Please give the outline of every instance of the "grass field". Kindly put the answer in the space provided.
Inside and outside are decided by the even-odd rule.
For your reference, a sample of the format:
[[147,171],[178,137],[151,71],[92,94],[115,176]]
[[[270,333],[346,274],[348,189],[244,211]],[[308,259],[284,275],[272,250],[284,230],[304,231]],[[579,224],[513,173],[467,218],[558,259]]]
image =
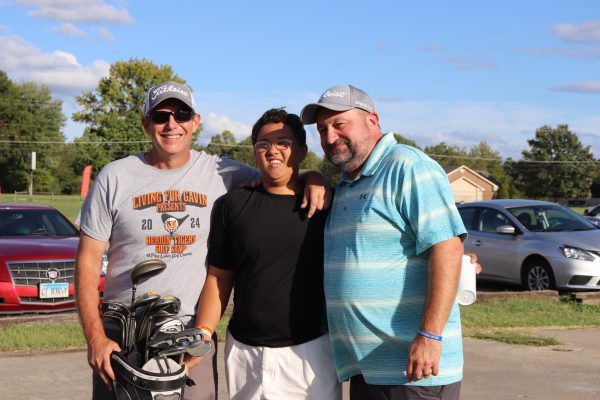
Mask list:
[[57,209],[73,222],[75,219],[80,209],[83,202],[79,195],[59,195],[35,194],[32,196],[32,200],[30,203],[28,194],[0,194],[0,203],[4,204],[21,203],[28,203],[49,205]]
[[[45,204],[50,205],[56,208],[60,211],[72,221],[74,222],[84,200],[78,195],[59,195],[33,194],[32,203],[37,204]],[[30,203],[28,194],[20,194],[16,195],[12,194],[0,194],[0,203]],[[570,209],[582,215],[585,208],[581,207],[574,207]]]
[[516,298],[507,300],[482,301],[466,307],[461,307],[461,313],[464,336],[498,341],[513,344],[519,344],[541,346],[559,344],[553,339],[537,335],[531,331],[543,328],[571,328],[594,327],[600,326],[600,305],[581,304],[569,301],[551,301],[540,299],[523,299]]
[[[550,339],[531,334],[532,328],[559,327],[575,327],[600,326],[600,306],[576,304],[565,302],[552,302],[529,299],[516,299],[500,301],[483,301],[467,307],[461,307],[464,335],[477,338],[495,340],[511,343],[534,345],[551,345],[555,343]],[[0,351],[78,348],[83,348],[85,344],[79,325],[75,323],[26,326],[0,326]],[[82,205],[82,199],[77,195],[34,195],[32,203],[50,205],[58,209],[72,221],[74,221]],[[28,195],[1,194],[0,203],[29,203]],[[220,338],[225,338],[226,319],[219,326],[217,330]],[[575,211],[582,213],[584,208],[576,208]]]
[[[556,340],[533,333],[532,331],[545,328],[579,328],[600,326],[600,305],[589,305],[570,302],[560,302],[531,299],[515,299],[510,300],[482,301],[466,307],[461,307],[464,336],[515,344],[538,346],[546,346],[559,344]],[[25,324],[0,326],[0,351],[34,351],[79,348],[85,348],[85,343],[79,323],[68,323],[54,324],[44,323],[32,325]],[[224,316],[217,329],[220,340],[224,340],[229,316]]]

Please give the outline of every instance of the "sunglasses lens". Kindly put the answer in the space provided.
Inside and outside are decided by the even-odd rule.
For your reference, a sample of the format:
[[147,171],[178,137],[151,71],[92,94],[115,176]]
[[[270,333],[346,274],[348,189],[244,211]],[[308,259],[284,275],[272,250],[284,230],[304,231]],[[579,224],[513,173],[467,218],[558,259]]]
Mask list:
[[150,114],[150,118],[153,123],[160,124],[166,123],[169,119],[171,114],[170,112],[160,111],[155,111]]
[[162,111],[155,111],[151,113],[149,117],[153,123],[158,124],[163,124],[168,122],[172,114],[177,122],[187,122],[191,120],[194,116],[194,112],[190,110],[179,110],[174,112]]
[[179,110],[174,113],[174,116],[177,122],[187,122],[191,120],[194,114],[192,111],[188,110]]

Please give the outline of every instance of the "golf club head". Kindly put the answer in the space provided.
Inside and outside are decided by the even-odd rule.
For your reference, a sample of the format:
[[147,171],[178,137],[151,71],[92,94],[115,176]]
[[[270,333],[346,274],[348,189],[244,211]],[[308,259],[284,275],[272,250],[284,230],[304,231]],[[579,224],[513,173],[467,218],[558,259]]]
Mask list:
[[175,317],[178,313],[181,306],[181,302],[177,297],[171,296],[164,296],[151,303],[145,308],[143,313],[139,320],[138,327],[136,331],[136,341],[140,341],[147,337],[150,332],[151,326],[151,321],[155,321],[159,318],[170,317]]
[[202,357],[207,355],[212,351],[213,346],[211,341],[200,340],[191,343],[186,351],[186,353],[192,356],[198,357]]
[[183,331],[185,328],[184,324],[179,319],[175,318],[171,318],[161,322],[157,325],[157,329],[159,332],[170,333],[177,333]]
[[172,356],[181,355],[186,352],[189,348],[191,346],[187,345],[183,345],[173,344],[173,345],[165,347],[165,348],[161,350],[156,354],[160,357],[165,357]]
[[159,299],[160,295],[156,292],[152,291],[144,293],[140,296],[137,297],[134,301],[131,308],[131,311],[134,312],[139,308],[143,306],[145,306]]
[[149,305],[145,311],[146,318],[151,319],[157,323],[161,322],[156,320],[159,318],[173,317],[177,316],[181,308],[181,303],[179,298],[172,296],[164,296]]
[[189,328],[179,332],[173,334],[174,341],[177,343],[178,342],[186,341],[191,342],[189,343],[203,340],[202,335],[202,331],[197,328]]
[[148,340],[146,344],[148,348],[154,349],[158,349],[173,345],[174,343],[174,335],[170,333],[160,332],[155,332]]
[[121,329],[121,343],[119,343],[121,347],[126,347],[129,342],[129,337],[128,333],[131,320],[131,313],[129,308],[122,303],[119,302],[103,301],[100,307],[100,312],[102,316],[107,318],[111,318],[118,321],[120,325]]
[[152,276],[156,275],[163,271],[166,267],[166,263],[159,259],[149,259],[136,264],[133,268],[131,272],[131,281],[133,284],[137,284],[137,282],[143,278],[148,278]]
[[110,320],[115,321],[120,332],[119,342],[118,344],[123,348],[126,344],[126,336],[128,319],[117,313],[112,311],[108,311],[102,314],[103,324],[105,325],[105,329],[111,326]]
[[131,312],[130,308],[124,304],[119,302],[105,301],[104,300],[101,304],[100,310],[102,315],[105,311],[113,311],[118,313],[126,317],[129,317]]

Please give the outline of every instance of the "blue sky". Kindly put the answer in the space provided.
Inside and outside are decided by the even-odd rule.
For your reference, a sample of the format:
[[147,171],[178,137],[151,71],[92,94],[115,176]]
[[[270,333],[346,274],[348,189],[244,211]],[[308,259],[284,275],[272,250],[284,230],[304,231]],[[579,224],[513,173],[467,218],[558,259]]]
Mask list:
[[[175,2],[79,0],[0,0],[0,66],[15,82],[32,81],[49,85],[55,97],[64,101],[63,110],[69,116],[77,107],[74,96],[95,88],[112,63],[134,57],[169,65],[192,86],[204,122],[203,141],[227,128],[242,139],[248,136],[255,120],[268,108],[286,106],[288,111],[298,113],[304,104],[315,101],[326,88],[341,83],[350,83],[368,92],[375,102],[383,131],[400,132],[422,147],[441,142],[468,148],[484,140],[505,157],[519,158],[539,126],[567,124],[600,159],[600,2],[596,0],[542,1],[368,1],[181,1]],[[84,127],[69,121],[64,133],[70,139],[80,136]],[[309,126],[309,147],[321,154],[315,129]]]

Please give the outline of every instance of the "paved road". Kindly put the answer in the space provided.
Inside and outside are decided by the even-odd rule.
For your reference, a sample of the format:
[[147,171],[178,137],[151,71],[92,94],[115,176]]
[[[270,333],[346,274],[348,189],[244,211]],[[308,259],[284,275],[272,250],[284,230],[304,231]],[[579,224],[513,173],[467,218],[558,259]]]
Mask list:
[[[538,348],[471,339],[465,339],[465,378],[463,383],[462,400],[500,400],[521,399],[562,400],[566,399],[589,400],[600,398],[600,348],[599,344],[600,328],[570,330],[546,330],[542,333],[556,338],[565,345],[549,348]],[[39,400],[90,399],[91,376],[84,351],[61,352],[20,355],[0,352],[0,399]],[[219,393],[221,400],[227,400],[224,382]]]

